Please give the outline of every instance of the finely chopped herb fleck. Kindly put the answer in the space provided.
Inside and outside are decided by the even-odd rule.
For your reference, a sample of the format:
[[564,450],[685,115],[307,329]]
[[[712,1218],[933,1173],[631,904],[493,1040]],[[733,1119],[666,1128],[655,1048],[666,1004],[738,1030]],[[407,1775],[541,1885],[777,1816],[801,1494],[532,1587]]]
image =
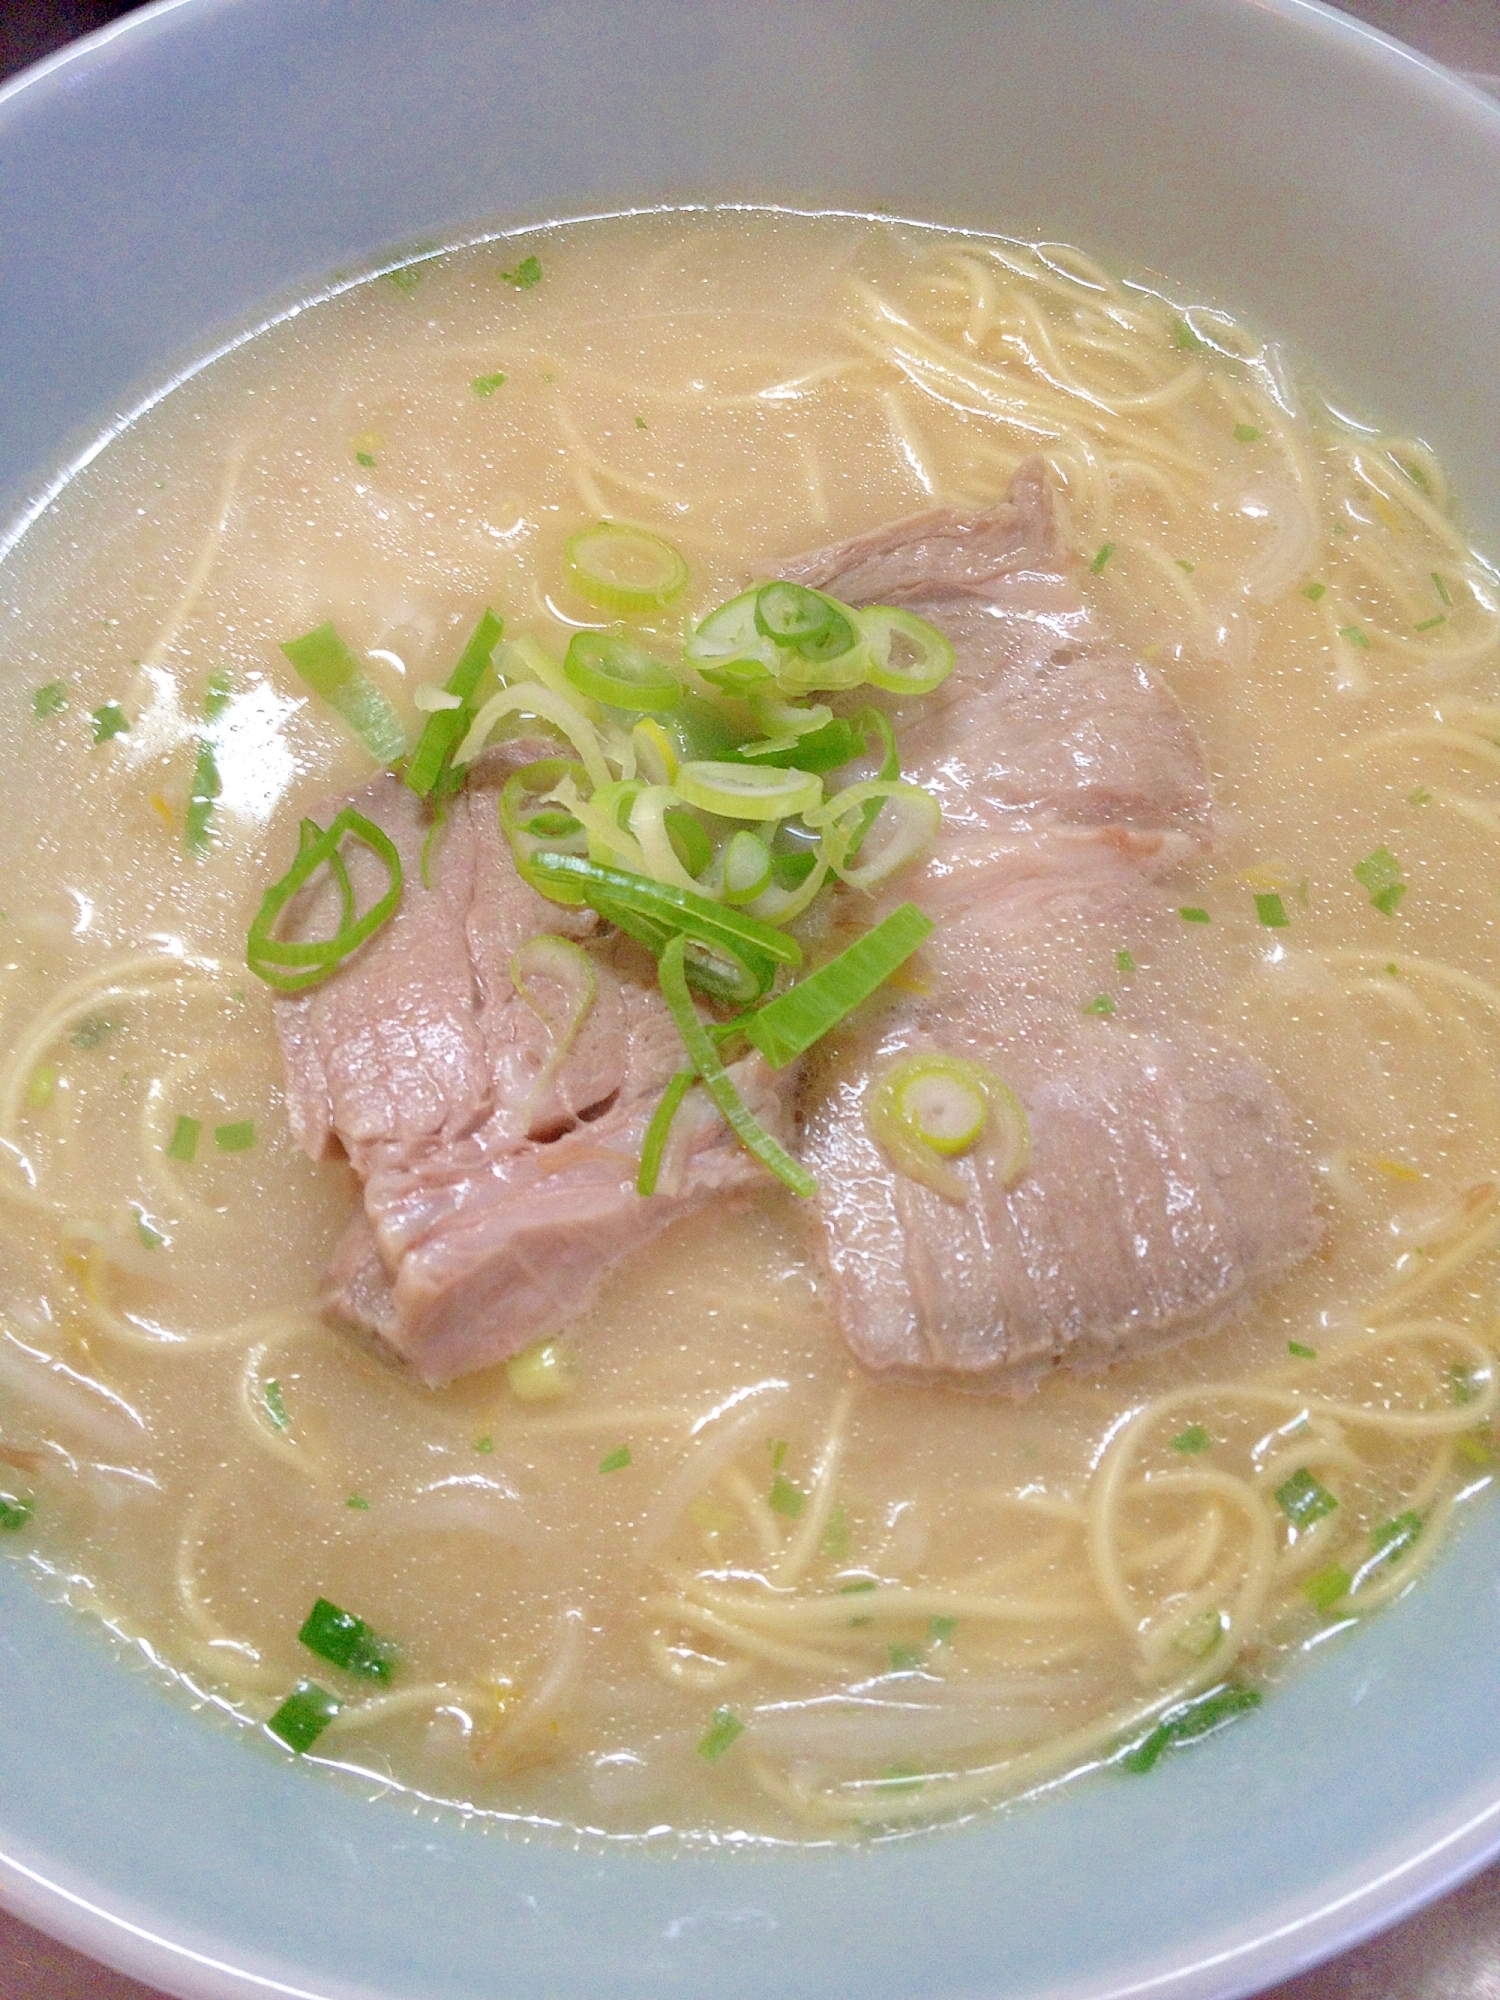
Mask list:
[[269,1719],[266,1727],[299,1756],[309,1750],[336,1715],[341,1705],[337,1697],[314,1683],[305,1681],[300,1683]]
[[481,398],[488,398],[505,382],[506,376],[502,371],[473,378],[471,384],[472,393]]
[[1178,909],[1178,914],[1181,920],[1189,924],[1205,925],[1211,922],[1210,914],[1206,909],[1196,906],[1183,906]]
[[171,1137],[165,1148],[166,1156],[183,1163],[191,1163],[195,1157],[201,1129],[201,1121],[179,1114]]
[[1317,1359],[1317,1350],[1310,1346],[1295,1340],[1287,1340],[1288,1353],[1297,1358],[1312,1360]]
[[1257,893],[1254,898],[1258,920],[1262,926],[1276,928],[1286,927],[1290,924],[1281,896],[1275,893]]
[[1165,1712],[1159,1724],[1122,1759],[1124,1769],[1136,1774],[1149,1773],[1164,1752],[1201,1739],[1262,1704],[1261,1693],[1232,1680]]
[[1102,572],[1115,551],[1116,544],[1107,542],[1099,549],[1091,564],[1092,573],[1098,574]]
[[727,1706],[715,1710],[712,1721],[697,1747],[699,1756],[710,1762],[716,1761],[726,1752],[743,1732],[744,1725]]
[[0,1531],[14,1533],[22,1530],[33,1517],[35,1510],[35,1500],[29,1496],[0,1492]]
[[355,1615],[320,1597],[316,1601],[298,1635],[300,1643],[319,1657],[353,1675],[383,1682],[391,1681],[401,1658],[397,1647]]
[[500,270],[498,274],[501,280],[519,290],[529,289],[539,283],[543,274],[539,259],[533,254],[520,261],[513,271]]
[[290,1428],[290,1419],[287,1411],[281,1386],[274,1378],[265,1383],[263,1402],[272,1425],[278,1430],[284,1431]]
[[130,725],[122,708],[115,702],[108,702],[92,711],[93,743],[98,746],[108,742],[117,736],[129,731]]
[[1209,1434],[1203,1426],[1195,1423],[1172,1439],[1172,1448],[1180,1453],[1191,1455],[1195,1455],[1210,1448],[1213,1441]]
[[253,1120],[241,1120],[214,1127],[215,1146],[222,1152],[241,1152],[255,1145],[255,1130]]
[[32,693],[33,714],[39,719],[55,716],[66,708],[68,699],[64,682],[55,681],[39,687]]
[[600,1462],[599,1469],[601,1473],[611,1473],[625,1468],[631,1464],[631,1453],[628,1446],[622,1444],[607,1454]]
[[1115,1011],[1115,1002],[1108,992],[1102,992],[1084,1006],[1083,1011],[1087,1014],[1097,1016],[1111,1016]]
[[769,1496],[769,1504],[772,1510],[791,1520],[799,1519],[806,1504],[806,1495],[782,1474],[778,1472],[773,1481]]
[[1372,905],[1383,914],[1394,917],[1408,888],[1403,879],[1401,865],[1387,847],[1379,846],[1353,867],[1354,877],[1368,890]]
[[1337,1499],[1305,1468],[1300,1468],[1275,1490],[1276,1502],[1291,1523],[1299,1529],[1308,1527],[1338,1508]]
[[1261,441],[1264,434],[1260,427],[1244,423],[1239,423],[1234,426],[1234,434],[1236,441],[1244,443]]

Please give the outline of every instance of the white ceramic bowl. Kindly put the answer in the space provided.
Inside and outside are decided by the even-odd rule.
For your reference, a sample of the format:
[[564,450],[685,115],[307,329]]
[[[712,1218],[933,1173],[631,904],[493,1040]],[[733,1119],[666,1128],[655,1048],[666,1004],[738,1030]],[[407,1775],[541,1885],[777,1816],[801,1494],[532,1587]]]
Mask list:
[[[1413,55],[1306,0],[390,0],[164,0],[0,92],[0,483],[13,529],[63,470],[171,373],[348,262],[426,235],[665,200],[744,199],[870,209],[1055,238],[1155,270],[1292,338],[1355,403],[1433,441],[1492,547],[1500,529],[1500,108]],[[0,1565],[0,1898],[20,1914],[123,1969],[185,1996],[316,1995],[322,2000],[606,2000],[606,1996],[895,2000],[1245,1994],[1393,1919],[1500,1850],[1500,1516],[1489,1508],[1405,1602],[1333,1645],[1253,1719],[1139,1781],[1109,1776],[959,1830],[851,1852],[675,1855],[507,1838],[361,1795],[272,1755],[121,1667],[80,1623],[40,1600],[17,1564]]]

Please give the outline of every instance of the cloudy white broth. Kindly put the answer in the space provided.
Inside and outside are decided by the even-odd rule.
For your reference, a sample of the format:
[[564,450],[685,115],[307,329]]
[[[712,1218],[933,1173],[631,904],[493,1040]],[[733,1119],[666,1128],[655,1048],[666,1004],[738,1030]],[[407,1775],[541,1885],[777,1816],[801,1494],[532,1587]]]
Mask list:
[[[351,286],[261,333],[159,400],[73,478],[5,560],[0,752],[6,795],[0,1103],[0,1551],[187,1687],[263,1735],[264,1747],[505,1819],[634,1835],[817,1840],[926,1825],[1110,1761],[1130,1785],[1216,1728],[1257,1729],[1287,1664],[1411,1586],[1491,1472],[1497,1104],[1494,867],[1500,828],[1500,598],[1429,450],[1337,411],[1281,352],[1218,312],[1116,276],[1075,251],[849,219],[734,213],[614,218],[451,251]],[[1317,1216],[1307,1240],[1181,1344],[1049,1369],[1029,1393],[976,1393],[950,1368],[882,1379],[852,1355],[811,1202],[765,1172],[690,1210],[610,1267],[595,1298],[524,1349],[439,1387],[321,1309],[327,1266],[361,1194],[347,1161],[309,1159],[290,1129],[273,987],[246,966],[247,933],[300,839],[377,770],[368,741],[280,649],[329,623],[411,746],[487,606],[505,627],[490,673],[523,687],[584,628],[622,626],[569,572],[568,543],[600,520],[646,528],[686,561],[687,584],[622,628],[675,671],[697,622],[806,553],[927,508],[992,509],[1036,454],[1087,613],[1174,697],[1203,748],[1213,836],[1132,864],[1148,918],[1124,935],[1110,906],[1084,926],[1072,1037],[1099,1064],[1170,1014],[1178,1037],[1251,1069],[1286,1108],[1289,1170],[1308,1174]],[[930,993],[947,923],[921,853],[872,893],[836,883],[792,926],[813,965],[909,898],[938,925],[868,1009]],[[853,1022],[792,1069],[787,1133],[846,1056]],[[494,739],[550,734],[521,701]],[[645,746],[622,703],[598,740]],[[873,773],[876,742],[827,791]],[[808,695],[852,716],[869,693]]]

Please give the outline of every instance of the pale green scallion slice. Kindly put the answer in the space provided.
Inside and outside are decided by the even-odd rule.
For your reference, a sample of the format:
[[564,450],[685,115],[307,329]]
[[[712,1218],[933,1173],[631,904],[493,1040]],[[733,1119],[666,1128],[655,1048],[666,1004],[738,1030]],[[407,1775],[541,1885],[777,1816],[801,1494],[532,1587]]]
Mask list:
[[689,580],[688,565],[678,549],[647,529],[606,521],[573,536],[566,545],[565,566],[570,582],[589,602],[605,610],[622,613],[640,613],[660,609],[679,596]]

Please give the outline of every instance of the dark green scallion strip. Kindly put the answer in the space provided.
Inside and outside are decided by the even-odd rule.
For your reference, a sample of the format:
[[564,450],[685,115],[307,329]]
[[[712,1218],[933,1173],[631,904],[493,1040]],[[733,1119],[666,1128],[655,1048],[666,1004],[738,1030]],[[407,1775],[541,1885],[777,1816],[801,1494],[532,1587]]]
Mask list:
[[[349,807],[339,812],[326,832],[319,832],[312,821],[304,821],[298,856],[286,874],[266,892],[248,935],[246,960],[249,967],[259,978],[281,991],[299,991],[322,982],[393,915],[401,898],[402,868],[398,850],[383,829]],[[331,865],[344,899],[343,921],[334,937],[310,943],[281,940],[274,935],[275,926],[286,905],[324,863]],[[351,888],[339,848],[346,835],[369,847],[388,870],[389,888],[361,917],[353,918]]]
[[405,771],[405,783],[420,797],[430,797],[435,789],[444,790],[452,770],[451,758],[473,718],[473,698],[503,632],[503,623],[487,607],[445,685],[446,692],[460,698],[461,707],[434,711],[428,717]]
[[648,1126],[643,1144],[636,1189],[641,1196],[650,1196],[655,1192],[663,1156],[671,1125],[684,1098],[695,1080],[696,1073],[691,1069],[677,1072],[668,1084]]
[[758,998],[771,986],[777,964],[801,965],[802,948],[786,933],[744,912],[717,904],[704,897],[626,871],[603,866],[578,855],[539,848],[527,864],[536,887],[572,889],[601,915],[659,955],[671,938],[679,938],[731,962],[727,967],[697,953],[688,962],[688,978],[711,997],[741,1004]]
[[365,1621],[322,1598],[317,1600],[298,1636],[300,1643],[317,1655],[355,1676],[389,1683],[400,1661],[399,1651],[395,1644],[375,1632]]
[[694,1066],[711,1098],[741,1143],[798,1195],[809,1198],[816,1190],[815,1180],[760,1124],[742,1100],[718,1056],[711,1033],[699,1019],[687,983],[685,967],[686,939],[680,934],[670,939],[659,954],[658,971],[663,996]]
[[1263,1698],[1259,1692],[1231,1680],[1194,1699],[1168,1710],[1152,1731],[1122,1759],[1125,1769],[1134,1773],[1149,1772],[1166,1750],[1199,1740],[1259,1706]]
[[337,1713],[341,1704],[337,1697],[312,1682],[303,1681],[270,1718],[265,1727],[298,1755],[305,1754],[322,1734]]
[[916,951],[934,929],[933,921],[911,903],[905,903],[811,975],[737,1024],[775,1069],[784,1067],[811,1047],[874,992]]
[[406,735],[394,708],[364,672],[358,660],[330,622],[280,647],[299,675],[317,695],[333,707],[378,763],[385,766],[396,764],[406,753]]

